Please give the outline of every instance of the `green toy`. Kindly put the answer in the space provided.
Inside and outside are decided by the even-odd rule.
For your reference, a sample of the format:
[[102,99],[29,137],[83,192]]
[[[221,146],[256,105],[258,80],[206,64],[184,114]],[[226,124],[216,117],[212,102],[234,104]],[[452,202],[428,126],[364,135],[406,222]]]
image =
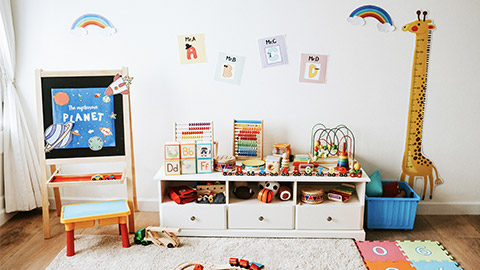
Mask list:
[[137,230],[137,232],[135,232],[134,240],[135,244],[140,244],[146,246],[152,244],[152,241],[144,240],[146,233],[146,229],[144,228],[140,228],[142,229]]

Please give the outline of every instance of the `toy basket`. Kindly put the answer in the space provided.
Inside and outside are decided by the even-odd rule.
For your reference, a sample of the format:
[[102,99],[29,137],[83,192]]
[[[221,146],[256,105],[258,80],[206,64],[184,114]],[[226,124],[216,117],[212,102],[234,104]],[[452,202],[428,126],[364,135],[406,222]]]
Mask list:
[[[405,189],[407,197],[405,198],[367,197],[366,195],[366,209],[365,213],[366,219],[366,227],[370,229],[413,229],[418,203],[421,199],[406,182],[401,181],[397,181],[400,189]],[[390,183],[395,181],[382,181],[382,184]]]

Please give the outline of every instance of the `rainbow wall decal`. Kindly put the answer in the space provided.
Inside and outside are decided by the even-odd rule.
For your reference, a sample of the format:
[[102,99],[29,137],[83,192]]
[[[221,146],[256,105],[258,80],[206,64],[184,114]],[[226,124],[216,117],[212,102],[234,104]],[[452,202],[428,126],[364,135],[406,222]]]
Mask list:
[[71,27],[72,32],[73,31],[78,31],[76,30],[81,29],[79,31],[85,34],[89,33],[88,32],[87,27],[90,26],[95,26],[100,28],[104,31],[111,35],[112,34],[116,32],[116,30],[113,26],[109,20],[102,16],[97,14],[84,14],[74,21],[74,22]]
[[347,20],[354,25],[365,25],[365,18],[371,17],[377,20],[378,22],[377,26],[379,31],[386,32],[390,32],[395,30],[395,27],[392,22],[390,15],[383,9],[377,6],[371,5],[366,5],[358,8],[353,11],[349,16]]

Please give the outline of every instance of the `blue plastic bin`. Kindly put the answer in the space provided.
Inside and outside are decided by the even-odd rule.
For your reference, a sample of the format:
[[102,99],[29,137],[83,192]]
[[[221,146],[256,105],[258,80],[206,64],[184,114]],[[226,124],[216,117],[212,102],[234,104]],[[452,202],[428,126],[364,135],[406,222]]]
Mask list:
[[[366,208],[365,212],[366,220],[366,227],[370,229],[413,229],[418,203],[421,199],[406,182],[400,181],[382,181],[382,185],[393,182],[398,182],[399,185],[399,189],[406,189],[407,198],[367,197],[366,195]],[[411,198],[413,192],[413,197]]]

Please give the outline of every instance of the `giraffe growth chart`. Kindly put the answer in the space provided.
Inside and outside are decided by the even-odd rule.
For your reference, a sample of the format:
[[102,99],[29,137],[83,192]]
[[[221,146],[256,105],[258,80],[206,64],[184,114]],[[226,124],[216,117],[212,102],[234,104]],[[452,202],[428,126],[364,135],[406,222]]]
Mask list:
[[[412,71],[412,75],[406,138],[405,150],[402,165],[401,181],[405,181],[407,176],[410,187],[414,187],[414,182],[416,177],[422,177],[424,181],[423,194],[422,199],[425,198],[427,183],[429,180],[430,188],[430,199],[432,199],[433,187],[444,182],[439,178],[437,170],[432,161],[425,157],[422,152],[422,134],[426,92],[428,64],[428,59],[430,48],[430,42],[431,32],[435,27],[430,20],[426,20],[427,11],[423,11],[423,21],[421,18],[422,12],[418,9],[417,14],[418,19],[403,26],[402,30],[416,34],[416,39]],[[435,173],[435,181],[432,173]]]

